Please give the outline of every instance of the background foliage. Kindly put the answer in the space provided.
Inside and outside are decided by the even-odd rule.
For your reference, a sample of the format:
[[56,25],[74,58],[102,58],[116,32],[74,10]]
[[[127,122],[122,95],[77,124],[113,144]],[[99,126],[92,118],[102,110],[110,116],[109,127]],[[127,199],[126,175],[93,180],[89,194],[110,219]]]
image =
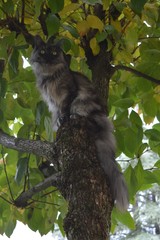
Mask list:
[[[43,38],[56,34],[58,39],[63,39],[63,45],[64,51],[72,54],[71,68],[84,74],[91,78],[91,72],[87,66],[84,48],[81,43],[83,38],[92,30],[94,35],[90,38],[89,45],[95,57],[100,51],[100,45],[104,40],[108,41],[106,50],[112,54],[111,66],[126,66],[144,73],[153,78],[159,79],[160,65],[160,2],[156,0],[123,0],[119,1],[109,0],[83,0],[79,1],[59,0],[2,0],[0,4],[0,103],[0,128],[11,135],[23,138],[53,141],[54,137],[52,133],[50,116],[45,105],[40,98],[35,85],[35,78],[30,67],[24,68],[24,59],[29,59],[32,49],[30,35],[40,34]],[[140,190],[143,195],[154,184],[160,184],[160,162],[159,158],[160,152],[160,86],[149,79],[132,73],[129,69],[120,71],[118,67],[113,75],[109,87],[109,98],[108,102],[109,114],[114,124],[117,143],[117,156],[125,170],[124,174],[128,185],[131,205],[136,203],[136,195]],[[57,223],[63,235],[62,221],[67,211],[67,204],[56,189],[48,189],[35,196],[32,204],[25,209],[18,209],[11,202],[23,191],[33,186],[44,179],[41,169],[44,160],[35,156],[14,151],[0,146],[1,155],[0,164],[0,234],[11,235],[16,225],[16,220],[21,221],[29,226],[34,231],[38,230],[42,235],[54,230],[54,223]],[[132,218],[130,212],[121,215],[115,208],[112,215],[112,231],[114,231],[117,224],[121,223],[136,232],[137,225]],[[103,20],[94,11],[96,4],[102,4],[104,12]],[[141,230],[148,231],[146,227],[140,227]],[[160,234],[158,229],[154,234]]]

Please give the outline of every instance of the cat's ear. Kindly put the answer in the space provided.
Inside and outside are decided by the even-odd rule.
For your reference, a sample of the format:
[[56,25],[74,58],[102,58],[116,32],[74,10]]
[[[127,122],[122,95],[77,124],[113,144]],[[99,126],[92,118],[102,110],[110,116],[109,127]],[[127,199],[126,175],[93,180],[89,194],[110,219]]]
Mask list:
[[47,45],[51,45],[54,44],[55,39],[56,39],[54,35],[50,37],[49,38],[47,42]]
[[41,46],[44,42],[42,39],[39,35],[36,35],[34,38],[34,48],[36,48],[37,46],[37,48]]

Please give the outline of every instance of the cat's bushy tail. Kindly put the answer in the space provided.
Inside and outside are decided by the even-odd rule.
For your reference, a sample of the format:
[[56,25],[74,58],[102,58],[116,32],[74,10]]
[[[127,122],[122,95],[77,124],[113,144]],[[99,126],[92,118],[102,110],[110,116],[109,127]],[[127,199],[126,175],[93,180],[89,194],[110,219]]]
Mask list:
[[108,119],[103,117],[100,119],[99,117],[98,122],[98,123],[102,130],[99,133],[96,140],[96,145],[99,159],[102,167],[103,168],[109,182],[110,187],[112,195],[113,198],[117,207],[120,211],[124,211],[127,210],[129,203],[128,196],[128,192],[124,177],[122,173],[120,171],[117,163],[115,160],[115,141],[112,132],[112,126]]

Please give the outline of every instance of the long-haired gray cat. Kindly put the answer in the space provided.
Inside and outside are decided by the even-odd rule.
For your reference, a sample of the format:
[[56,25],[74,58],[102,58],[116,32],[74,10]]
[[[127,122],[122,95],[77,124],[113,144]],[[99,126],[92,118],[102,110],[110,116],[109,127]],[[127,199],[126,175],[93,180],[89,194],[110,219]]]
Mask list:
[[115,140],[112,133],[113,128],[106,115],[105,109],[94,87],[87,77],[77,72],[70,71],[66,55],[57,44],[54,44],[50,39],[46,44],[39,36],[35,36],[35,44],[31,58],[31,64],[37,79],[37,85],[45,102],[46,102],[52,115],[53,125],[53,129],[56,130],[58,120],[69,119],[70,116],[79,116],[84,117],[88,120],[90,128],[90,132],[95,135],[95,142],[100,163],[108,178],[111,190],[112,196],[118,208],[123,211],[128,208],[128,192],[124,178],[118,167],[118,165],[115,159]]

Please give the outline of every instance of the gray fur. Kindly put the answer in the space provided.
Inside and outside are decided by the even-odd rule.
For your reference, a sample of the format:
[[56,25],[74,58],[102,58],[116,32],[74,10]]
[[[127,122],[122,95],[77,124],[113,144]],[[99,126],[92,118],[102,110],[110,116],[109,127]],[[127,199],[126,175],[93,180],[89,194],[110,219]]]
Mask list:
[[44,100],[47,104],[51,113],[52,113],[53,128],[55,131],[58,127],[57,125],[58,119],[66,115],[70,116],[75,115],[86,117],[89,123],[89,130],[95,139],[95,143],[97,148],[98,157],[110,184],[111,192],[114,200],[118,208],[122,211],[126,210],[128,207],[128,192],[124,178],[118,167],[117,163],[115,160],[115,140],[112,133],[113,129],[112,125],[106,116],[104,107],[97,95],[96,91],[90,81],[83,75],[77,72],[70,71],[66,56],[59,47],[50,43],[44,43],[41,38],[36,36],[35,47],[32,53],[31,60],[31,64],[37,79],[37,86]]

